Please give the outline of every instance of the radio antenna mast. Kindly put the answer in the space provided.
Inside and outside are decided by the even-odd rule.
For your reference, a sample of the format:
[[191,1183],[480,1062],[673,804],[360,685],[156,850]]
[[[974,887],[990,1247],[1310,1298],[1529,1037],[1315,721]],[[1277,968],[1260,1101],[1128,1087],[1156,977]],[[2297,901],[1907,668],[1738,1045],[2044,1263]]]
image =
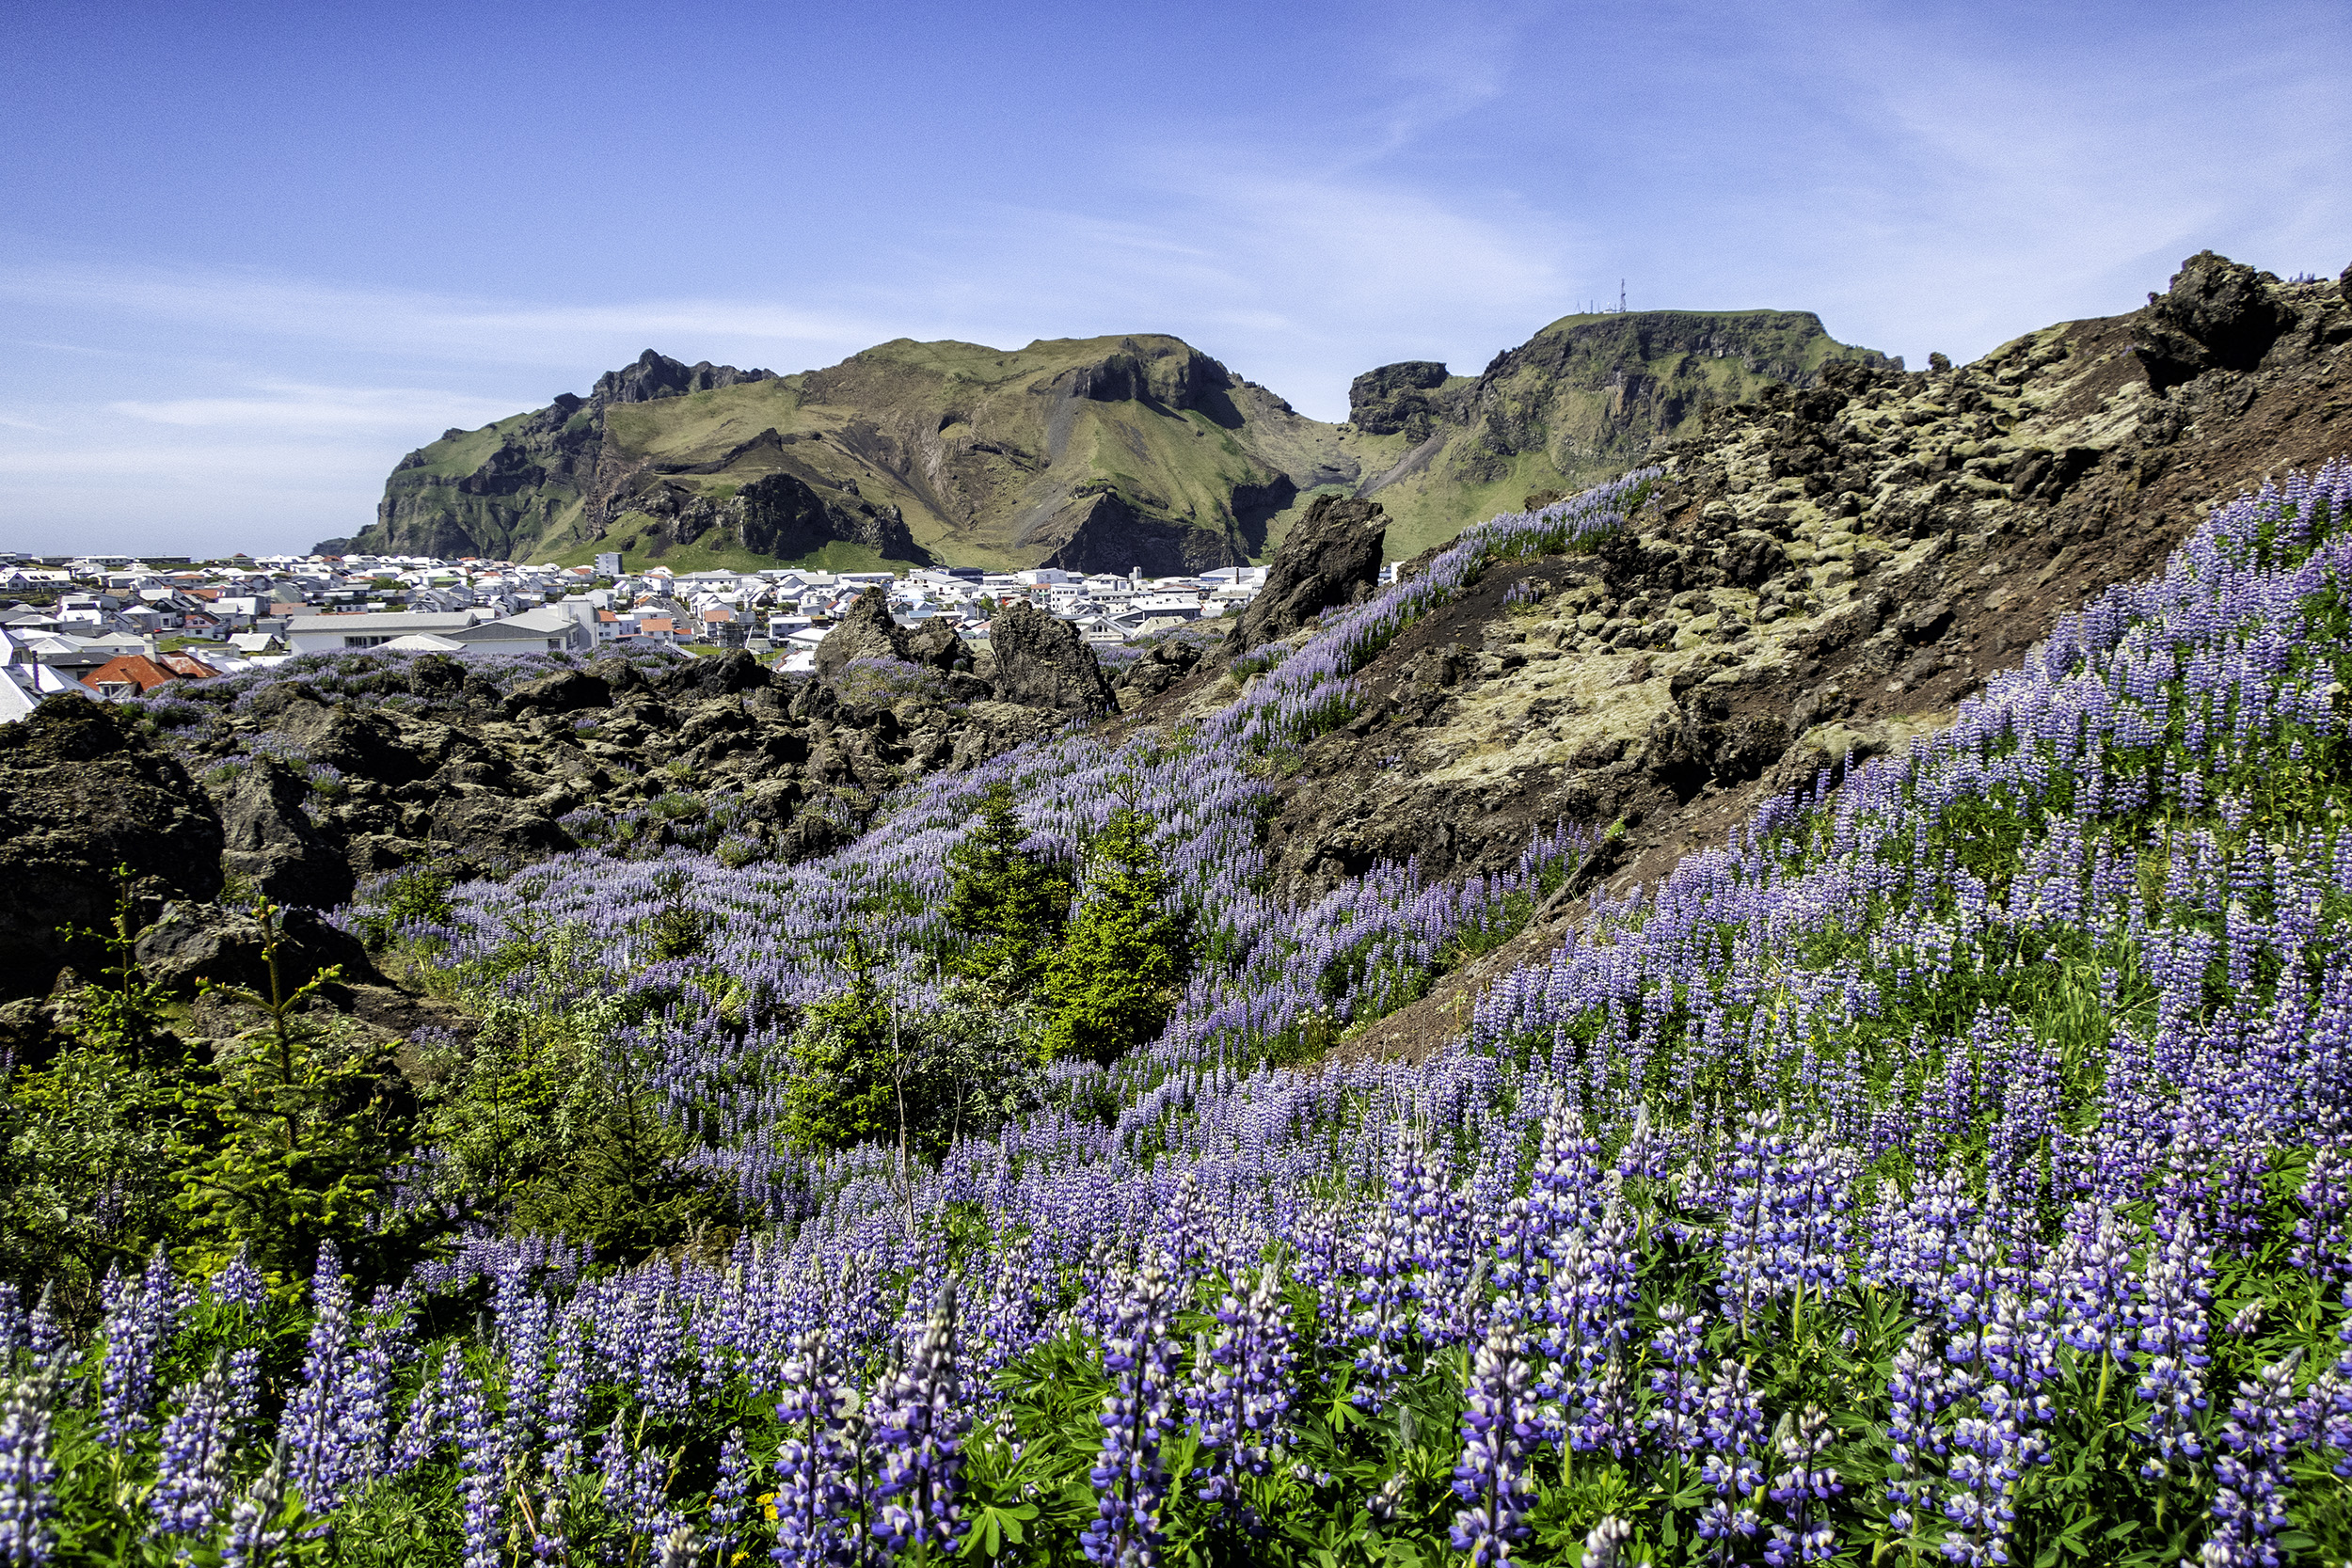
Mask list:
[[1621,277],[1620,299],[1618,309],[1618,313],[1627,313],[1627,304],[1625,285],[1626,280]]

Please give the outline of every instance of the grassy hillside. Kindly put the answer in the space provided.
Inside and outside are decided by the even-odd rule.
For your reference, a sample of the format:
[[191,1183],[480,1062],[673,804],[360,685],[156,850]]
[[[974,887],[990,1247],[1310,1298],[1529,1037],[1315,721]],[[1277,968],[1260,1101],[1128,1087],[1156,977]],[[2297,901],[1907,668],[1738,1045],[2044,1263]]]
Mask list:
[[1439,411],[1427,428],[1376,436],[1353,428],[1344,447],[1365,471],[1358,492],[1377,497],[1393,519],[1388,546],[1391,557],[1406,557],[1454,537],[1470,519],[1518,507],[1531,491],[1574,491],[1638,465],[1655,443],[1678,436],[1709,407],[1751,401],[1767,383],[1808,384],[1834,358],[1883,362],[1884,356],[1832,340],[1811,312],[1747,310],[1580,314],[1562,317],[1497,359],[1477,378],[1454,377],[1423,395]]
[[1391,515],[1391,555],[1409,556],[1540,490],[1573,490],[1623,470],[1712,404],[1747,400],[1765,381],[1807,381],[1830,357],[1878,357],[1834,341],[1807,312],[1701,311],[1564,316],[1474,376],[1445,376],[1415,393],[1415,417],[1384,424],[1364,408],[1344,426],[1314,420],[1175,338],[1152,334],[1036,341],[1014,351],[959,341],[882,343],[827,369],[676,394],[666,382],[631,402],[617,372],[589,399],[574,398],[428,444],[401,464],[359,547],[573,560],[617,547],[635,563],[698,549],[718,560],[804,561],[840,546],[862,559],[1170,572],[1268,557],[1314,493],[1375,495]]

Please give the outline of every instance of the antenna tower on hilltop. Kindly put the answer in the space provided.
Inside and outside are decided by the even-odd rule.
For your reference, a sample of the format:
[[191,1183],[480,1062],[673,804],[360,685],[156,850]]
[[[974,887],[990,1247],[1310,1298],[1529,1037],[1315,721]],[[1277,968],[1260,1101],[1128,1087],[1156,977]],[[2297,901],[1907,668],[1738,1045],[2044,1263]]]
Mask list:
[[1620,297],[1618,307],[1618,313],[1627,313],[1627,304],[1625,284],[1626,280],[1621,277]]

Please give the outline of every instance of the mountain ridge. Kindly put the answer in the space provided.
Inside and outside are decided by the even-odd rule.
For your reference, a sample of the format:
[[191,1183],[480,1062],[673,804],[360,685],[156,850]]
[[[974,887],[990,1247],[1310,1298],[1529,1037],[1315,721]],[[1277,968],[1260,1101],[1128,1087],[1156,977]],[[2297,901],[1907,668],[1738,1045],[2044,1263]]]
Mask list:
[[1772,380],[1802,387],[1836,359],[1886,365],[1885,356],[1833,341],[1810,311],[1655,311],[1559,318],[1470,377],[1425,360],[1383,367],[1356,379],[1348,423],[1321,422],[1177,337],[1152,333],[1035,341],[1014,351],[953,341],[890,340],[824,368],[788,374],[672,359],[651,349],[591,388],[472,431],[452,431],[406,455],[389,475],[374,524],[342,546],[350,550],[579,561],[616,548],[633,567],[683,548],[767,563],[848,550],[874,561],[1175,573],[1265,558],[1316,494],[1380,496],[1392,520],[1391,553],[1409,556],[1528,493],[1579,488],[1629,467],[1713,405],[1741,401]]

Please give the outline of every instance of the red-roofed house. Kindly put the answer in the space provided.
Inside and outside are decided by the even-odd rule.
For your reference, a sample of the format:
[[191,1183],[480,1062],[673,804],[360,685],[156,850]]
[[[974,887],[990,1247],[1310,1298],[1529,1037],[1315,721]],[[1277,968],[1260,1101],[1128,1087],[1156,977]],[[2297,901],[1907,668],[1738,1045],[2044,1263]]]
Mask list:
[[188,656],[174,654],[153,657],[144,655],[126,655],[116,657],[82,677],[83,683],[102,697],[114,699],[145,694],[174,680],[185,678],[210,678],[219,672]]

